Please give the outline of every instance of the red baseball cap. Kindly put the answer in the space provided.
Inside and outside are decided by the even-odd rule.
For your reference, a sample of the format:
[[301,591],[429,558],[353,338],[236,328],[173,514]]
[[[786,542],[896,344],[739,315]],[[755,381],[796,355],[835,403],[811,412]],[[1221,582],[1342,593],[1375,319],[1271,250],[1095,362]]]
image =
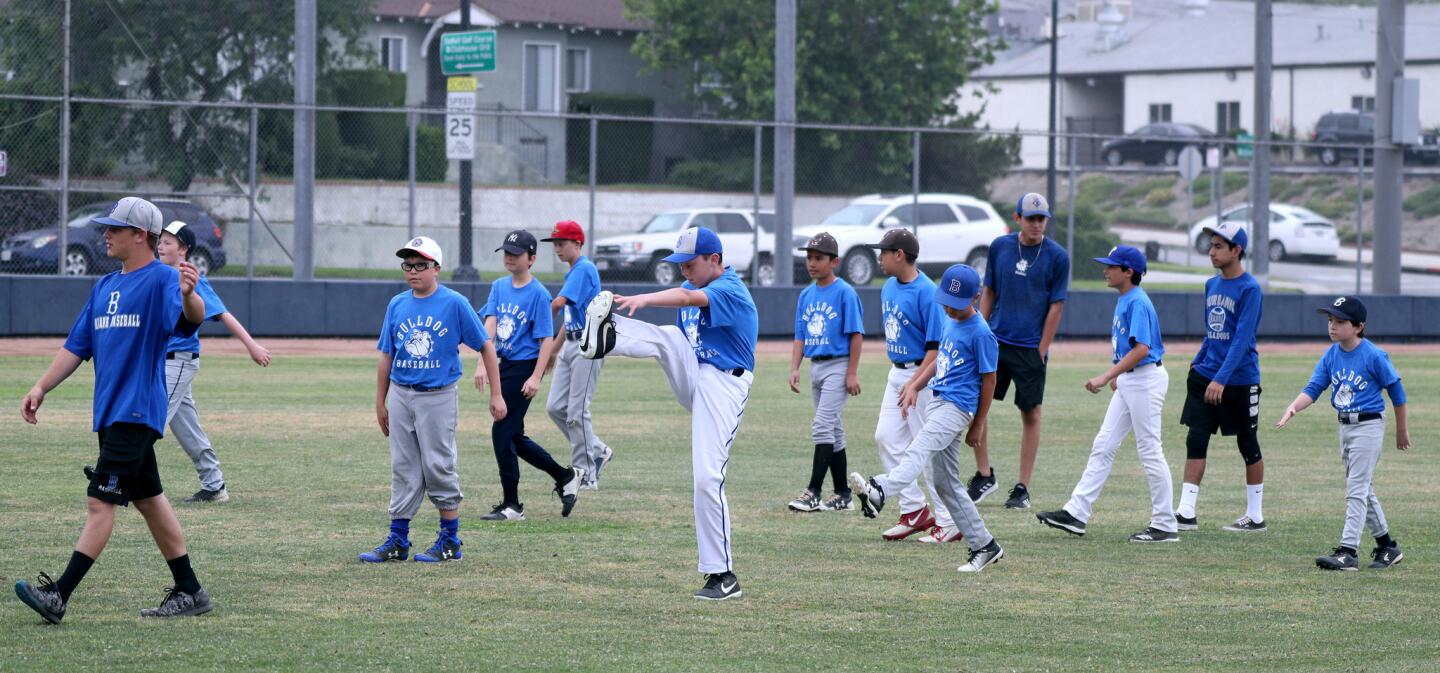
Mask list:
[[583,243],[585,239],[583,229],[576,221],[566,220],[555,223],[550,236],[541,240],[545,242],[552,242],[560,240],[570,240],[579,243]]

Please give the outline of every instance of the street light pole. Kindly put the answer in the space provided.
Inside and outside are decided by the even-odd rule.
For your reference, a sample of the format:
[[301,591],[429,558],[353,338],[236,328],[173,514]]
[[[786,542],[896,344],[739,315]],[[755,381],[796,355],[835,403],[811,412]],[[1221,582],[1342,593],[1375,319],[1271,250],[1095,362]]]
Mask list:
[[[472,160],[462,159],[459,165],[459,209],[460,213],[459,231],[460,263],[453,273],[453,280],[463,282],[472,282],[480,280],[479,272],[473,267],[472,191],[473,193]],[[471,26],[471,0],[460,0],[461,31],[468,30]]]

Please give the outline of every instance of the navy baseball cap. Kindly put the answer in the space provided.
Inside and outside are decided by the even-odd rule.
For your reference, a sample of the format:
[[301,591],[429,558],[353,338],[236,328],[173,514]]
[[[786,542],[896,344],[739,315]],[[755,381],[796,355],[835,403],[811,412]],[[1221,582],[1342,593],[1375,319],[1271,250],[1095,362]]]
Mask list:
[[167,225],[164,231],[176,237],[179,242],[188,250],[193,250],[196,245],[196,237],[193,230],[183,221],[176,220]]
[[954,264],[946,270],[936,288],[935,295],[935,300],[942,305],[962,311],[971,306],[975,296],[980,291],[981,281],[978,272],[973,268],[964,264]]
[[717,234],[706,227],[697,226],[685,230],[680,235],[675,247],[675,252],[664,258],[664,262],[677,263],[687,262],[699,256],[714,254],[723,254],[722,244]]
[[1052,216],[1048,202],[1045,197],[1037,193],[1027,193],[1018,200],[1016,206],[1016,214],[1022,217],[1029,217],[1033,215],[1042,215],[1048,218]]
[[1106,257],[1098,257],[1093,260],[1103,264],[1129,268],[1143,275],[1146,273],[1146,258],[1140,250],[1130,246],[1121,245],[1113,248]]
[[1366,322],[1367,310],[1362,301],[1357,296],[1341,296],[1325,306],[1317,309],[1317,313],[1326,314],[1344,320],[1348,320],[1362,323]]
[[506,235],[500,247],[495,251],[503,251],[511,254],[520,255],[524,254],[535,255],[537,250],[538,243],[534,236],[524,229],[512,231]]
[[159,209],[152,203],[142,198],[132,196],[120,199],[109,208],[106,214],[92,218],[92,223],[110,227],[129,227],[141,229],[152,235],[158,236],[163,232],[164,226],[163,217]]
[[1216,225],[1204,227],[1203,231],[1220,237],[1230,243],[1248,251],[1248,236],[1244,227],[1241,223],[1234,221],[1226,221]]

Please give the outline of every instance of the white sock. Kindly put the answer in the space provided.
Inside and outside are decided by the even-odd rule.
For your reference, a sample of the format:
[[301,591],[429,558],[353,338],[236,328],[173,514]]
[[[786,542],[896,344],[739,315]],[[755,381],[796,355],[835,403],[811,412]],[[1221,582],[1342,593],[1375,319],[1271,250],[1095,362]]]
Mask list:
[[1175,513],[1186,518],[1194,518],[1198,499],[1199,488],[1199,484],[1192,484],[1187,482],[1182,484],[1182,490],[1179,504]]
[[1254,484],[1252,485],[1247,485],[1246,492],[1247,507],[1246,508],[1246,516],[1250,518],[1253,522],[1259,523],[1264,521],[1262,508],[1263,492],[1263,484]]

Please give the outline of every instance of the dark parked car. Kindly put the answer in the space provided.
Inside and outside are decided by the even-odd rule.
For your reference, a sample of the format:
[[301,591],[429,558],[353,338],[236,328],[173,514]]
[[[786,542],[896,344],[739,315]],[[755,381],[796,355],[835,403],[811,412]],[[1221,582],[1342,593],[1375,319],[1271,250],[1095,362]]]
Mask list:
[[[1320,162],[1327,166],[1334,166],[1343,161],[1353,163],[1358,155],[1358,145],[1373,145],[1375,121],[1373,113],[1350,110],[1327,113],[1321,117],[1310,139],[1317,143],[1339,143],[1335,146],[1315,147],[1308,148],[1310,153],[1317,156]],[[1440,164],[1440,143],[1435,132],[1421,133],[1421,144],[1416,146],[1405,146],[1404,158],[1407,163]],[[1367,162],[1374,157],[1367,152]]]
[[1138,161],[1145,164],[1163,164],[1169,166],[1176,166],[1181,151],[1188,146],[1193,146],[1202,152],[1217,140],[1217,136],[1205,128],[1192,124],[1161,122],[1149,124],[1121,138],[1109,140],[1103,144],[1101,156],[1109,166],[1118,166],[1130,161]]
[[[88,205],[72,210],[68,222],[67,248],[64,258],[65,274],[78,276],[103,274],[120,268],[119,262],[107,256],[102,227],[91,223],[90,219],[104,213],[112,205],[108,201]],[[197,242],[189,260],[204,274],[222,268],[226,263],[222,227],[199,206],[185,201],[155,200],[155,205],[159,208],[166,223],[179,220],[194,226]],[[57,230],[54,226],[17,233],[7,238],[0,245],[0,272],[54,273],[57,262],[58,240]]]

